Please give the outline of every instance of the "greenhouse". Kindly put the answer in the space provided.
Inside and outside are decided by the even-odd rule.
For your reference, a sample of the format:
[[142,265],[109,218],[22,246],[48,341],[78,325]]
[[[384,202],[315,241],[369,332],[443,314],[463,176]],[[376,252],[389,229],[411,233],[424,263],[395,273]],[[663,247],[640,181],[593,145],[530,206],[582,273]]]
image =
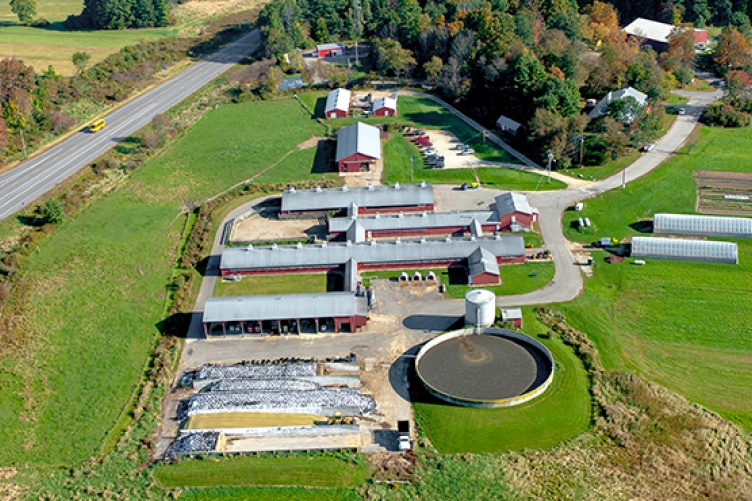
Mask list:
[[653,233],[659,234],[730,237],[745,238],[752,238],[752,219],[747,218],[676,214],[654,214]]
[[654,237],[633,237],[631,247],[631,256],[639,258],[653,258],[731,264],[738,264],[738,253],[736,243],[727,242],[681,239]]

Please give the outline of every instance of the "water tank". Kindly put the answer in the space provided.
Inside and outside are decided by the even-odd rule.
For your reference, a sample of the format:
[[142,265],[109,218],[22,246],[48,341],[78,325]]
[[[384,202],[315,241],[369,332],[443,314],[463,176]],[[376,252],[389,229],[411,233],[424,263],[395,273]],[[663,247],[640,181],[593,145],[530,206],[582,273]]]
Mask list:
[[491,326],[495,321],[495,294],[489,290],[469,290],[465,296],[465,305],[466,309],[465,322],[468,325],[483,327]]

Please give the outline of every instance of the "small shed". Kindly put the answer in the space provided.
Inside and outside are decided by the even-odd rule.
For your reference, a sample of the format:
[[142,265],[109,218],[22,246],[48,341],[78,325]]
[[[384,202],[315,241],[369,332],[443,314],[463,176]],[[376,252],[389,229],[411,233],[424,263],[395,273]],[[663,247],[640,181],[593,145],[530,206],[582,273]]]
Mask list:
[[501,115],[496,122],[497,128],[501,131],[513,136],[516,136],[519,130],[523,125],[508,117]]
[[512,322],[513,326],[518,329],[522,327],[522,312],[521,308],[503,308],[500,310],[500,314],[502,322]]
[[343,88],[339,88],[332,91],[328,94],[325,106],[325,118],[346,118],[348,115],[350,107],[351,95],[351,91]]
[[317,57],[324,57],[339,56],[344,54],[345,49],[344,44],[340,43],[328,43],[324,44],[320,44],[316,46]]
[[397,116],[397,100],[394,98],[382,97],[375,100],[373,104],[373,115],[382,117],[385,116]]

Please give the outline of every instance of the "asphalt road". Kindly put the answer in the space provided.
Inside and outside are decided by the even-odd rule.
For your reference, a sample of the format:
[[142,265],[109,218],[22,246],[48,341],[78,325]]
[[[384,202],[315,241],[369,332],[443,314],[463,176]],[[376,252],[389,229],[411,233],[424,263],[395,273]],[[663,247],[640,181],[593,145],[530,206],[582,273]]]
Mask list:
[[5,219],[30,204],[60,183],[90,163],[152,120],[155,115],[163,113],[201,88],[258,48],[260,41],[258,30],[254,30],[212,54],[155,88],[139,96],[105,117],[107,126],[96,134],[82,131],[42,153],[20,164],[13,169],[0,175],[0,220]]

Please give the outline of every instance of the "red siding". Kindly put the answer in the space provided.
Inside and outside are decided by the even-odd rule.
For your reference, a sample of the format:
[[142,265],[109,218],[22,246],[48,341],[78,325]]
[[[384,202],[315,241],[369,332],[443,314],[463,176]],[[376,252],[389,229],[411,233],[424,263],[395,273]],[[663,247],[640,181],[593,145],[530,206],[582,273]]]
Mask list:
[[374,116],[396,116],[396,110],[390,108],[384,107],[377,109],[373,111]]
[[422,212],[423,210],[430,211],[434,210],[434,204],[426,204],[424,205],[406,206],[384,207],[359,207],[358,212],[359,215],[380,213],[384,214],[404,212]]
[[326,118],[346,118],[347,116],[347,111],[345,110],[336,109],[334,110],[329,110],[326,114]]
[[707,44],[707,43],[709,39],[709,35],[707,31],[701,30],[695,30],[694,33],[694,41],[695,45],[703,43],[703,44]]
[[320,49],[316,52],[318,52],[318,57],[324,57],[336,55],[341,55],[342,53],[342,49],[340,48],[329,48],[327,49]]
[[339,172],[360,172],[361,168],[361,164],[374,162],[376,159],[372,157],[358,153],[356,153],[340,160],[338,163]]
[[481,273],[471,277],[471,281],[472,285],[497,285],[501,283],[500,276],[489,273]]
[[501,216],[500,226],[502,231],[509,231],[512,223],[512,217],[514,216],[517,223],[523,225],[527,227],[531,227],[532,223],[537,220],[536,214],[527,214],[519,212],[515,212]]

